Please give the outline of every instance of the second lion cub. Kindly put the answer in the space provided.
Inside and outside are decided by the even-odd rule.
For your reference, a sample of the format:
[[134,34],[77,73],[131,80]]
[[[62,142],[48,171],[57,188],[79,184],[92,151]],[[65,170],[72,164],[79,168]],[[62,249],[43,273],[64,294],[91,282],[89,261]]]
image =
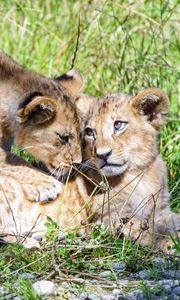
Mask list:
[[[165,164],[158,152],[157,143],[157,136],[160,128],[165,122],[169,108],[169,103],[168,98],[164,92],[156,88],[151,88],[143,91],[135,96],[124,94],[110,94],[99,99],[89,98],[80,99],[77,103],[80,109],[84,110],[84,104],[86,101],[86,111],[89,103],[89,112],[86,116],[86,127],[84,131],[84,156],[91,159],[96,167],[104,176],[109,187],[109,191],[105,198],[101,193],[95,196],[92,205],[91,209],[97,212],[94,217],[93,221],[102,220],[106,225],[113,224],[118,225],[123,220],[130,218],[134,223],[137,222],[135,231],[132,230],[132,236],[136,239],[142,231],[142,222],[149,223],[145,225],[149,230],[150,236],[143,238],[143,242],[149,242],[149,237],[152,236],[153,232],[162,235],[170,233],[180,230],[180,215],[172,212],[168,202],[169,198],[167,178],[167,172]],[[90,178],[99,181],[97,173],[92,170],[89,173]],[[94,188],[89,189],[90,194]]]

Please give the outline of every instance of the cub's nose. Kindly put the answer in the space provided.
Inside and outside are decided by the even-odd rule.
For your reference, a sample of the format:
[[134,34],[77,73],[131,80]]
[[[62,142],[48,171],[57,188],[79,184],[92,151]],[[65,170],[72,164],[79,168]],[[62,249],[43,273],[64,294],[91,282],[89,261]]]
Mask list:
[[96,154],[97,157],[104,160],[105,161],[111,156],[112,152],[112,150],[108,150],[110,151],[103,152],[97,151]]

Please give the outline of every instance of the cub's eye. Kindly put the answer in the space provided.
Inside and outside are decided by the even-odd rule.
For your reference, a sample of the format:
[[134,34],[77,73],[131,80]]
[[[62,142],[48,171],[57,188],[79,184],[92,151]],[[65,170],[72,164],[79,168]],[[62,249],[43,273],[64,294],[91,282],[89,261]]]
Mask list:
[[117,131],[121,132],[125,130],[128,124],[128,122],[126,121],[122,121],[118,120],[114,122],[114,131],[117,132]]
[[86,128],[85,129],[85,134],[89,136],[93,136],[92,137],[94,136],[94,132],[93,129],[92,129],[88,127]]
[[58,133],[56,133],[61,141],[64,143],[68,143],[69,141],[70,136],[68,134],[62,135]]

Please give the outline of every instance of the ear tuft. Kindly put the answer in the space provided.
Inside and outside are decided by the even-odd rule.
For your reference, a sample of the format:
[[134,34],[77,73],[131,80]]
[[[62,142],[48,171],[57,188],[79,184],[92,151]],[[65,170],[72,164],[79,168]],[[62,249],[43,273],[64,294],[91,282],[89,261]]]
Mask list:
[[17,112],[16,118],[17,122],[22,123],[28,122],[30,121],[34,123],[35,124],[41,124],[46,122],[53,118],[57,112],[58,107],[58,103],[56,100],[42,96],[39,96],[34,98],[25,106],[21,107],[21,104]]
[[167,95],[161,90],[157,88],[150,88],[152,89],[147,89],[141,92],[136,96],[132,99],[132,105],[135,110],[138,111],[139,114],[146,115],[149,122],[151,122],[152,126],[158,129],[165,123],[167,115],[169,111],[169,101]]
[[60,82],[60,84],[66,88],[72,97],[74,99],[78,98],[78,97],[83,90],[86,83],[86,81],[81,74],[79,70],[74,68],[68,72],[56,78],[55,79],[55,80]]

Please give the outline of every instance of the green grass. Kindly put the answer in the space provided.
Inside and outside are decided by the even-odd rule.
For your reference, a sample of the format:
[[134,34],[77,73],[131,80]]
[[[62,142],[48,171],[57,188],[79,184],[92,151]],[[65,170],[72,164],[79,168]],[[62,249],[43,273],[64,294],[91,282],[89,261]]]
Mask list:
[[[31,69],[50,77],[54,77],[70,69],[75,55],[74,66],[79,68],[87,80],[86,92],[95,95],[103,95],[108,92],[123,91],[121,92],[135,93],[146,87],[160,87],[169,95],[171,106],[171,111],[168,122],[161,130],[160,145],[160,150],[167,163],[169,171],[169,184],[171,195],[171,206],[176,212],[180,207],[180,177],[179,130],[178,115],[179,111],[178,100],[178,92],[180,88],[179,73],[177,62],[180,54],[180,45],[178,37],[179,26],[178,21],[178,0],[164,1],[148,1],[140,2],[111,0],[107,1],[39,0],[35,1],[25,0],[20,1],[1,0],[0,5],[0,48],[22,64]],[[132,267],[136,270],[140,268],[149,268],[153,265],[149,250],[133,245],[128,241],[125,246],[119,239],[110,237],[104,233],[95,231],[90,238],[83,241],[83,248],[73,245],[79,239],[69,234],[66,246],[57,246],[52,257],[52,240],[39,252],[29,251],[15,245],[2,248],[0,264],[1,275],[0,282],[8,285],[13,293],[12,284],[18,279],[20,283],[20,287],[16,293],[28,300],[35,299],[30,284],[20,278],[20,269],[33,272],[41,277],[48,277],[52,269],[53,262],[59,266],[65,261],[61,275],[64,279],[66,274],[71,278],[83,270],[88,278],[109,267],[107,262],[109,258],[115,260],[122,260],[126,262],[130,272]],[[80,33],[77,53],[74,55],[77,42],[78,24],[80,24]],[[72,283],[72,289],[80,289],[76,285]],[[115,280],[116,274],[110,280]],[[112,249],[108,248],[111,243]],[[22,290],[27,290],[26,294]]]
[[[84,285],[85,281],[97,280],[100,286],[104,286],[110,290],[115,286],[118,281],[122,276],[117,271],[112,269],[112,262],[116,263],[119,262],[126,264],[126,275],[142,270],[147,270],[151,276],[151,280],[156,280],[160,279],[159,274],[159,269],[157,265],[154,261],[155,256],[151,250],[147,247],[141,247],[139,244],[133,245],[129,239],[124,241],[116,236],[111,236],[103,227],[95,226],[94,230],[87,236],[80,237],[71,233],[67,234],[66,239],[59,240],[57,235],[53,235],[42,247],[39,251],[29,250],[20,245],[14,244],[7,246],[0,251],[0,282],[10,291],[12,296],[21,296],[26,300],[45,299],[42,297],[36,298],[32,285],[32,281],[26,279],[23,274],[26,272],[36,274],[35,281],[41,278],[46,279],[51,279],[59,284],[63,281],[67,281],[69,285],[68,288],[72,293],[77,294],[85,289]],[[171,268],[178,265],[178,257],[174,256],[167,257],[167,266],[169,264]],[[142,282],[140,288],[148,294],[153,294],[153,289],[148,289],[146,284]],[[107,278],[100,278],[99,273],[107,270],[112,272]],[[127,290],[132,290],[131,282]],[[70,298],[61,298],[65,300]],[[161,257],[166,257],[161,254]]]
[[180,84],[179,78],[180,72],[178,64],[180,51],[180,45],[178,37],[178,0],[168,1],[144,1],[143,5],[127,1],[73,1],[39,1],[14,1],[5,0],[0,2],[0,48],[19,62],[27,67],[50,77],[54,77],[65,72],[71,68],[77,41],[78,28],[80,19],[80,36],[74,66],[79,68],[88,82],[86,92],[95,95],[103,95],[108,92],[124,91],[130,93],[139,92],[142,88],[155,86],[162,88],[169,96],[171,104],[171,112],[168,123],[161,131],[160,149],[169,167],[172,207],[179,207],[178,198],[178,190],[180,174],[178,166],[180,162],[179,147],[179,132],[178,114],[179,110],[178,99]]

